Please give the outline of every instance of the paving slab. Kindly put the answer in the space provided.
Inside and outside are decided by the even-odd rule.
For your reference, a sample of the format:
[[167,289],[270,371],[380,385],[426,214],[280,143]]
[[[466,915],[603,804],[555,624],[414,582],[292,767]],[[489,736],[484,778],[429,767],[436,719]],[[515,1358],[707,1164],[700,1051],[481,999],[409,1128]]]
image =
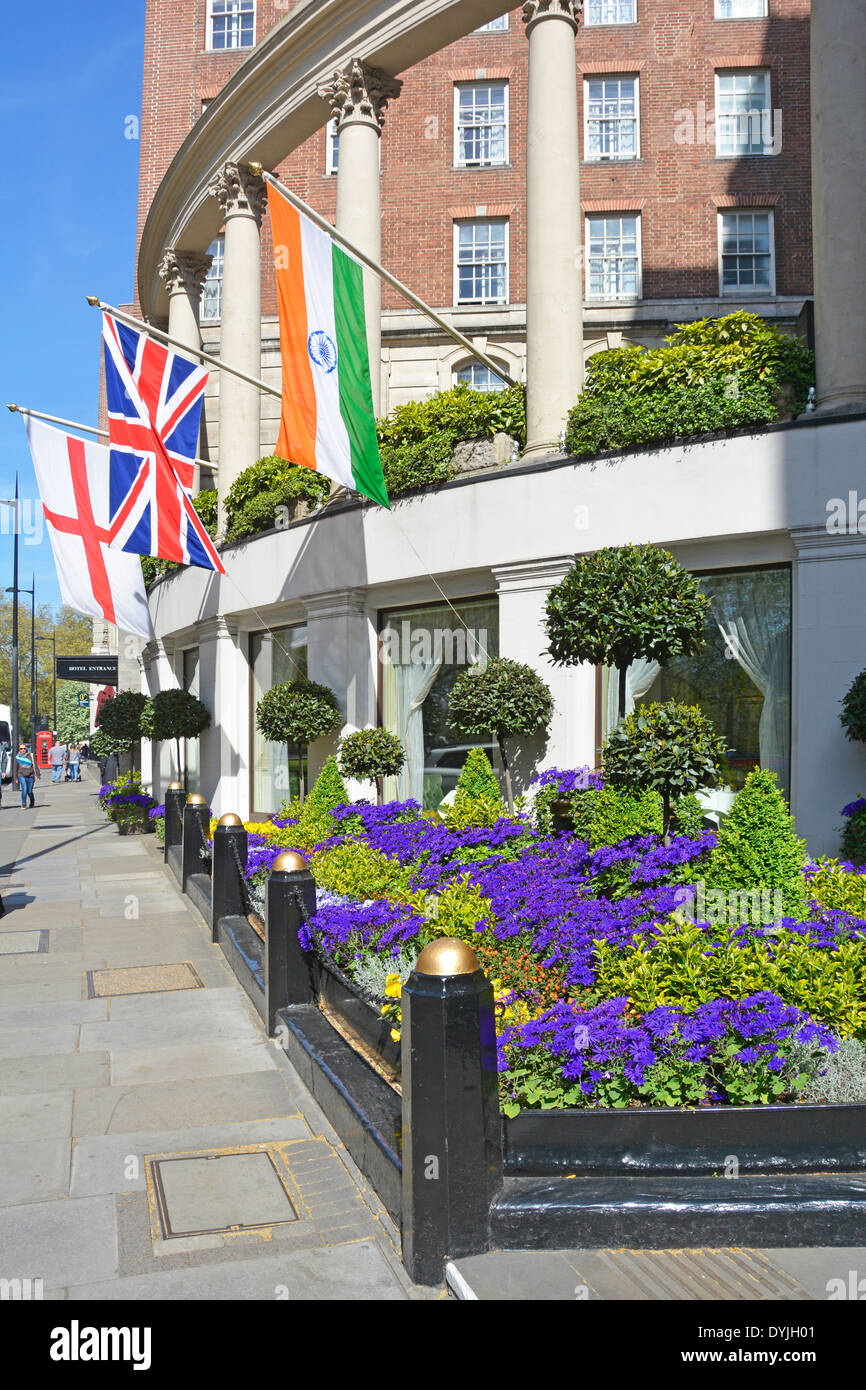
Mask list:
[[110,1280],[117,1271],[117,1240],[114,1197],[105,1196],[0,1207],[0,1278],[42,1278],[46,1293],[71,1285]]
[[29,1057],[46,1056],[75,1053],[78,1049],[79,1026],[75,1024],[59,1024],[55,1027],[0,1029],[0,1060],[18,1057]]
[[[206,1013],[194,1012],[191,1017],[179,1016],[152,1021],[118,1020],[113,1017],[109,1022],[82,1025],[79,1050],[135,1050],[150,1046],[182,1045],[234,1041],[261,1042],[261,1035],[253,1022],[234,1002],[224,1007],[221,1013],[210,1012]],[[0,1032],[0,1050],[3,1036]]]
[[71,1134],[73,1102],[72,1090],[7,1096],[0,1096],[0,1136],[7,1141],[61,1137]]
[[11,1059],[0,1062],[0,1094],[8,1095],[46,1092],[55,1090],[66,1091],[82,1086],[100,1086],[109,1084],[109,1054],[92,1052],[85,1054],[69,1054],[58,1057],[41,1056]]
[[0,1029],[29,1028],[42,1026],[103,1020],[108,1017],[108,1000],[81,999],[76,1001],[45,1004],[18,1003],[0,1008]]
[[245,1044],[225,1043],[139,1049],[114,1052],[111,1057],[111,1085],[126,1086],[143,1082],[219,1075],[226,1076],[273,1069],[277,1063],[262,1042]]
[[20,1203],[41,1202],[54,1198],[67,1197],[69,1190],[70,1155],[71,1139],[42,1137],[14,1142],[0,1142],[0,1208]]
[[291,1114],[297,1109],[296,1100],[282,1072],[276,1070],[245,1074],[242,1078],[220,1076],[141,1084],[127,1088],[112,1086],[76,1089],[72,1125],[76,1137],[119,1133],[133,1135],[143,1130],[169,1129],[265,1119]]

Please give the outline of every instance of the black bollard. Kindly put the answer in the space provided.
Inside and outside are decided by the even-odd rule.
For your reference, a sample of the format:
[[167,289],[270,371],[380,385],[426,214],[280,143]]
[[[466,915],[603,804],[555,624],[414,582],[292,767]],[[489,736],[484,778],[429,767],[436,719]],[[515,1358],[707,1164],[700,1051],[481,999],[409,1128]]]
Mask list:
[[205,848],[211,815],[210,809],[203,796],[192,794],[187,799],[183,811],[183,827],[181,873],[181,886],[185,892],[188,877],[196,873],[208,873],[208,866],[206,860],[202,858],[201,850]]
[[218,941],[218,923],[224,917],[248,915],[242,884],[242,873],[246,866],[248,851],[248,835],[239,817],[234,813],[227,813],[221,817],[214,831],[212,866],[212,941]]
[[[298,939],[298,932],[306,915],[312,916],[316,909],[315,881],[302,856],[294,851],[286,851],[278,856],[273,865],[266,886],[265,976],[266,994],[266,1020],[269,1036],[275,1032],[277,1011],[285,1006],[313,1003],[314,992],[309,959]],[[303,913],[298,905],[298,894],[303,904]]]
[[183,836],[183,811],[186,801],[186,794],[180,783],[171,783],[166,791],[165,806],[164,862],[168,863],[170,847],[182,845]]
[[490,1247],[490,1205],[502,1182],[502,1131],[499,1111],[493,990],[470,947],[455,938],[441,938],[424,948],[402,993],[402,1095],[403,1099],[402,1200],[402,1249],[404,1266],[416,1284],[440,1285],[446,1260],[486,1252]]

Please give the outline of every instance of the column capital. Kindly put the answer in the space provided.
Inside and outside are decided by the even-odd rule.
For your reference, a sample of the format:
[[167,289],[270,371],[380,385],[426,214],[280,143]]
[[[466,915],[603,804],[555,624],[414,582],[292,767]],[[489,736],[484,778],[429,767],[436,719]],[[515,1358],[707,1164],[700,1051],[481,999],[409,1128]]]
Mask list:
[[506,565],[493,567],[492,572],[500,594],[518,592],[526,592],[538,590],[546,593],[564,578],[574,563],[575,555],[558,556]]
[[367,599],[364,591],[355,589],[345,589],[318,594],[304,601],[304,606],[308,622],[320,620],[332,620],[347,617],[367,617]]
[[379,134],[383,126],[388,102],[399,97],[403,83],[383,70],[372,66],[362,59],[354,59],[342,69],[335,72],[331,82],[319,88],[319,95],[330,105],[332,118],[337,120],[339,129],[350,121],[371,124]]
[[266,183],[260,176],[252,174],[248,165],[237,163],[227,163],[211,182],[209,192],[218,200],[225,218],[247,213],[260,225],[266,201]]
[[167,248],[160,261],[158,269],[161,278],[170,296],[179,293],[186,293],[196,304],[200,298],[208,271],[213,259],[212,254],[193,251],[183,251],[172,248]]
[[239,633],[239,622],[237,618],[223,615],[216,615],[197,621],[196,628],[199,642],[222,641],[236,641]]
[[583,0],[525,0],[522,17],[528,33],[530,26],[544,18],[558,18],[568,21],[576,34],[583,11]]

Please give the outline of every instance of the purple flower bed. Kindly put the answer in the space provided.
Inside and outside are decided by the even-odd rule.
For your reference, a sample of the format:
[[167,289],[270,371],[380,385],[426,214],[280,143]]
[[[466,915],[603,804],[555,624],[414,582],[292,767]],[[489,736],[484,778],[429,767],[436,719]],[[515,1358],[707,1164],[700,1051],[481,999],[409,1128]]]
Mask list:
[[553,787],[562,795],[567,795],[573,792],[592,789],[599,790],[604,786],[602,774],[593,772],[588,766],[573,770],[547,769],[536,775],[532,780],[531,785],[536,785],[540,789]]

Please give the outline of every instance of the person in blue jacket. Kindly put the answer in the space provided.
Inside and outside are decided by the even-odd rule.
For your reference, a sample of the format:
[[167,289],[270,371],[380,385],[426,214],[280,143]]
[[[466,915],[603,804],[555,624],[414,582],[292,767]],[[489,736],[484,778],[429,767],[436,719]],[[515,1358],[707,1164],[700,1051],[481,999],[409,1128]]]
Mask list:
[[19,745],[19,749],[16,758],[16,770],[21,798],[22,808],[35,807],[34,789],[35,779],[41,775],[35,759],[23,740]]

